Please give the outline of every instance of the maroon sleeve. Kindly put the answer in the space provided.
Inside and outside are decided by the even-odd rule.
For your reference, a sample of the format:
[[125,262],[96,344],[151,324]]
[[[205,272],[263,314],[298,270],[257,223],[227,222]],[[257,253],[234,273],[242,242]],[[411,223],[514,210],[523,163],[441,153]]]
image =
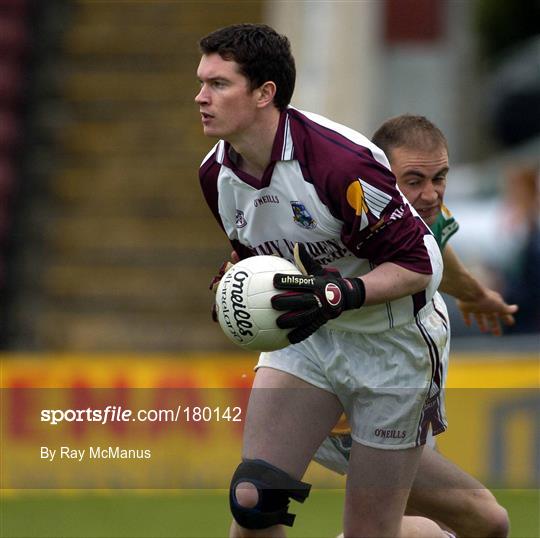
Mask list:
[[387,262],[392,262],[418,273],[431,274],[432,270],[429,254],[422,238],[431,231],[419,219],[415,217],[397,189],[395,177],[387,167],[375,159],[369,148],[351,140],[335,130],[323,126],[310,120],[297,111],[290,111],[292,132],[294,140],[295,155],[299,162],[305,181],[313,184],[319,197],[334,217],[343,222],[341,237],[343,242],[352,253],[377,265]]
[[217,184],[220,168],[220,164],[216,162],[214,158],[211,157],[202,164],[199,170],[199,178],[204,197],[209,207],[221,228],[225,230],[218,210],[218,189]]
[[423,238],[429,231],[419,218],[415,217],[397,189],[394,176],[387,168],[375,161],[368,163],[364,161],[361,168],[361,174],[355,179],[347,181],[339,180],[339,188],[334,190],[333,204],[337,204],[341,219],[344,223],[341,236],[343,242],[356,256],[368,259],[377,265],[387,262],[391,262],[418,273],[431,274],[432,270],[429,254],[425,246]]
[[[199,171],[199,177],[202,190],[206,201],[209,207],[222,230],[225,232],[224,226],[220,215],[218,201],[219,195],[217,186],[219,173],[221,165],[212,158],[209,158],[201,167]],[[242,259],[256,255],[253,251],[238,241],[229,239],[232,247]]]

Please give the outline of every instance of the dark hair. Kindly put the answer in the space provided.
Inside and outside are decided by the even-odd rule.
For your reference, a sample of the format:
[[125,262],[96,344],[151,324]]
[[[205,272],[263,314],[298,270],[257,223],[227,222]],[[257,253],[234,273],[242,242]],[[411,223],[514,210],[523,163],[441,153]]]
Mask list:
[[425,117],[418,115],[404,114],[387,120],[377,129],[372,138],[372,142],[384,151],[390,161],[393,148],[404,147],[416,149],[431,150],[436,148],[443,147],[448,150],[447,140],[441,130]]
[[269,26],[261,24],[236,24],[219,29],[202,38],[199,42],[200,51],[204,54],[218,53],[224,60],[233,60],[238,63],[241,72],[248,80],[252,91],[268,81],[273,81],[276,85],[276,93],[274,99],[275,106],[280,110],[284,110],[290,102],[294,89],[296,75],[295,62],[291,52],[290,43],[287,37],[279,34]]

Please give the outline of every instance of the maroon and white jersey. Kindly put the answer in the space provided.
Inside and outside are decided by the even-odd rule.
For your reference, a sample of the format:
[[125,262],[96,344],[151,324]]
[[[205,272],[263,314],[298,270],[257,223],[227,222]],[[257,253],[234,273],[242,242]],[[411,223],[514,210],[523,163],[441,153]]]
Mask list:
[[331,327],[358,332],[379,332],[411,321],[415,315],[432,297],[440,282],[442,271],[442,262],[436,242],[427,227],[397,190],[396,183],[384,153],[360,133],[320,116],[289,107],[281,116],[271,155],[271,161],[260,181],[236,167],[238,156],[232,147],[223,140],[217,143],[204,160],[200,169],[200,181],[207,203],[235,249],[242,258],[254,255],[276,254],[293,262],[293,247],[296,242],[304,243],[311,255],[322,264],[338,268],[344,277],[362,276],[384,262],[391,262],[418,273],[433,275],[430,285],[424,292],[387,303],[348,311],[328,323]]

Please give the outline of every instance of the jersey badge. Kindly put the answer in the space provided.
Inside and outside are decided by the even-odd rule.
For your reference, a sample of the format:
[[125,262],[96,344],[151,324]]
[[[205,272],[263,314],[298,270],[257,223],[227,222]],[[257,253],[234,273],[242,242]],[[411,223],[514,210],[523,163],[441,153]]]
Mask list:
[[304,204],[298,201],[290,201],[293,212],[293,219],[295,223],[302,227],[306,229],[314,229],[317,224],[315,220],[306,208]]
[[236,218],[235,216],[236,223],[236,227],[238,228],[242,228],[246,226],[247,224],[243,211],[237,209],[236,212]]

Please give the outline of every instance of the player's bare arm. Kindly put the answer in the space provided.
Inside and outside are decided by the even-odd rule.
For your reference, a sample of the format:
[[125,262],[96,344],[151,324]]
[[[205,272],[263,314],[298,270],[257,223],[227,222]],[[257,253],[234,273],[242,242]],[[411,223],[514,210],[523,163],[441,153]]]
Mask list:
[[[304,245],[297,243],[294,248],[295,263],[305,277],[294,277],[279,273],[274,276],[274,285],[277,289],[286,291],[273,297],[272,306],[277,310],[288,311],[276,320],[278,327],[294,329],[288,334],[289,342],[294,343],[301,342],[328,321],[337,317],[345,311],[392,301],[422,291],[429,285],[432,275],[415,272],[390,262],[385,262],[360,278],[344,278],[336,268],[325,268],[309,255]],[[367,295],[367,286],[369,286],[369,302],[366,303]]]
[[367,274],[362,276],[366,291],[365,304],[367,306],[386,302],[417,293],[425,289],[428,285],[431,279],[431,274],[423,274],[415,272],[390,262],[385,262]]
[[475,279],[462,263],[452,247],[448,244],[442,252],[444,264],[443,276],[439,290],[456,298],[465,323],[470,326],[474,317],[480,329],[484,332],[488,331],[495,335],[501,335],[501,322],[507,325],[513,325],[515,321],[513,315],[518,309],[518,305],[508,305],[499,293],[483,285]]

